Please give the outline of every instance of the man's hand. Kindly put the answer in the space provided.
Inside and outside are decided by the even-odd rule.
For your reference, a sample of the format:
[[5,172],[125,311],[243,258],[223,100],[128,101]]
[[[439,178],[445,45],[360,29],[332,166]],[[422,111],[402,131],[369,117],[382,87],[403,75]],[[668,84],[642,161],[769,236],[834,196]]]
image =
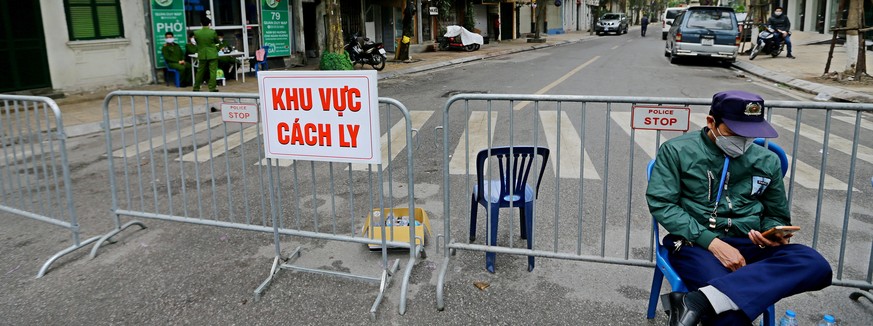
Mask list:
[[765,237],[758,231],[753,230],[748,233],[749,238],[752,242],[760,247],[775,246],[784,245],[789,244],[790,238],[794,235],[790,233],[782,235],[784,237],[778,237],[778,235],[774,235],[774,237],[772,240]]
[[746,265],[745,259],[738,250],[720,239],[716,238],[710,244],[708,248],[723,265],[724,266],[732,271],[734,271]]
[[787,31],[780,31],[783,37],[785,37],[789,34],[788,33]]

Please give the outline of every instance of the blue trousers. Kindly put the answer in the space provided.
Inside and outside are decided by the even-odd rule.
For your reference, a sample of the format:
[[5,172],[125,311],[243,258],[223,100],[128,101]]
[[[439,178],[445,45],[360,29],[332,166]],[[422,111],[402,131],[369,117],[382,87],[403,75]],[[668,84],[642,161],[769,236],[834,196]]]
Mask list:
[[710,284],[728,296],[741,310],[724,312],[708,320],[703,321],[704,325],[748,325],[771,305],[783,298],[804,292],[820,290],[830,285],[832,278],[832,270],[828,262],[815,249],[799,244],[792,244],[775,247],[760,248],[747,238],[721,238],[726,242],[738,250],[746,260],[746,265],[732,273],[708,250],[699,246],[682,245],[679,251],[674,250],[674,241],[682,238],[674,235],[666,235],[662,243],[670,251],[669,260],[676,271],[690,290],[695,290]]

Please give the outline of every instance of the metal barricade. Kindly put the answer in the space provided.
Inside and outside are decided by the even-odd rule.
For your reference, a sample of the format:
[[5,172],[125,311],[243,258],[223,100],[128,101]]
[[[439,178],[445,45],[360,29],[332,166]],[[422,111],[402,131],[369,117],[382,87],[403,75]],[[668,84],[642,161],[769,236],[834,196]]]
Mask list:
[[[459,94],[449,99],[443,108],[442,135],[443,157],[443,202],[444,234],[436,250],[445,249],[437,285],[437,309],[443,310],[446,273],[456,250],[498,253],[497,268],[521,268],[521,255],[653,268],[654,232],[645,197],[647,162],[654,158],[662,141],[682,133],[631,129],[631,106],[689,107],[691,111],[691,132],[704,126],[712,99],[600,96],[568,96],[501,94]],[[782,131],[776,140],[790,156],[786,185],[793,223],[804,228],[795,237],[795,242],[807,244],[821,252],[834,268],[833,284],[863,290],[852,295],[853,300],[863,295],[869,298],[873,283],[873,208],[870,201],[853,202],[854,184],[865,184],[873,172],[873,124],[861,118],[873,112],[873,104],[766,101],[768,121]],[[500,146],[547,147],[551,153],[538,194],[534,193],[531,240],[533,249],[526,249],[518,236],[516,206],[501,212],[497,244],[491,245],[470,235],[471,210],[458,208],[479,204],[471,201],[471,193],[477,179],[475,162],[478,151]],[[478,233],[490,239],[492,208],[487,207],[479,215]],[[484,180],[498,179],[498,162],[486,162],[484,168]],[[535,160],[528,183],[534,185],[542,163]],[[525,195],[509,193],[510,199]],[[836,122],[847,127],[831,128]],[[829,152],[836,157],[829,165]],[[853,219],[853,210],[867,213],[856,214]]]
[[30,96],[0,95],[2,106],[0,114],[0,145],[4,157],[0,163],[0,211],[25,217],[70,230],[73,244],[52,256],[43,264],[36,277],[40,278],[46,273],[51,264],[61,257],[96,241],[99,236],[80,241],[80,231],[73,198],[69,164],[66,148],[66,140],[61,113],[56,103],[51,98]]
[[[399,259],[389,262],[388,247],[408,249],[409,256],[402,282],[400,312],[405,312],[407,284],[417,257],[424,254],[422,246],[415,244],[414,224],[409,225],[410,243],[393,241],[383,235],[380,240],[362,236],[360,230],[363,223],[354,219],[375,210],[392,212],[395,203],[406,203],[411,211],[415,209],[412,148],[413,133],[409,113],[403,104],[393,99],[381,98],[383,130],[389,130],[383,141],[389,152],[406,153],[393,161],[383,153],[383,165],[366,165],[266,159],[264,155],[261,124],[225,123],[217,109],[221,103],[258,103],[258,94],[226,93],[115,91],[104,100],[104,125],[110,125],[110,106],[124,122],[118,130],[105,132],[115,230],[104,235],[91,252],[94,257],[102,244],[126,228],[136,225],[144,228],[144,224],[136,219],[121,225],[121,216],[270,233],[274,235],[275,255],[268,277],[254,292],[254,298],[258,299],[280,270],[289,269],[346,277],[379,284],[379,293],[369,313],[374,319],[377,308],[400,263]],[[295,266],[288,261],[300,256],[299,246],[289,255],[283,255],[280,243],[280,235],[363,244],[377,245],[381,250],[380,274],[375,277]],[[394,133],[403,132],[405,137],[392,137],[390,123],[395,123]],[[395,194],[395,187],[408,189],[407,195]],[[392,148],[392,138],[403,141]],[[368,194],[368,199],[357,199],[355,195]]]

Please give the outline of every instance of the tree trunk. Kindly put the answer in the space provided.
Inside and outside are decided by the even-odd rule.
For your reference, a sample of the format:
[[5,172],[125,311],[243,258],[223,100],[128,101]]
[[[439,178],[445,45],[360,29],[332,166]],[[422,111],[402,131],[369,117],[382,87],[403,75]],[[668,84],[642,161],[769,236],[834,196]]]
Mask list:
[[339,0],[327,0],[326,4],[326,8],[328,19],[328,27],[329,29],[327,37],[327,51],[334,53],[342,53],[344,46],[342,32],[341,16]]
[[[846,59],[844,71],[845,75],[854,75],[855,73],[858,62],[858,52],[859,32],[856,30],[848,30],[846,33],[846,39],[845,43],[846,51]],[[863,11],[863,0],[849,0],[849,6],[846,27],[851,28],[861,28],[860,23],[861,14]],[[842,13],[838,13],[838,17],[840,17]]]
[[[858,32],[858,39],[857,60],[855,72],[855,80],[860,81],[863,75],[866,74],[866,61],[865,42],[864,33],[860,30]],[[860,3],[858,8],[859,22],[858,24],[859,28],[865,28],[864,13],[864,4],[862,0],[856,0]]]
[[[830,71],[836,40],[838,35],[838,31],[833,31],[833,35],[830,46],[828,54],[828,58],[826,64],[823,76],[826,76]],[[838,12],[843,12],[844,9],[848,0],[840,0],[838,6]],[[835,23],[835,27],[839,28],[844,26],[840,25],[841,17],[837,17],[837,21]]]

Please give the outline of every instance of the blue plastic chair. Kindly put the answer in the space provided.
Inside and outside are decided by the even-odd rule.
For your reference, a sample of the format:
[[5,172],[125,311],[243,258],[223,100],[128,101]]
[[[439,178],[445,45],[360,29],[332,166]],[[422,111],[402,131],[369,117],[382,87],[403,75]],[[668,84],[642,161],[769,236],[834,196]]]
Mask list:
[[267,70],[268,70],[267,60],[268,58],[270,46],[265,45],[261,48],[265,50],[264,55],[264,56],[262,61],[258,61],[256,60],[255,66],[255,70],[256,74],[260,69]]
[[[527,239],[527,248],[532,249],[531,237],[532,233],[533,203],[538,196],[538,192],[549,155],[549,149],[543,147],[521,146],[512,147],[498,147],[490,149],[490,156],[497,159],[499,180],[484,180],[485,168],[485,162],[489,155],[489,149],[481,150],[477,155],[476,164],[477,182],[473,189],[471,201],[470,230],[470,242],[475,241],[478,206],[481,205],[486,208],[486,216],[490,206],[490,237],[487,241],[489,245],[496,245],[497,237],[499,209],[503,207],[517,207],[520,211],[520,231],[522,239]],[[527,184],[530,171],[533,166],[537,156],[541,156],[540,169],[535,189]],[[491,252],[486,252],[486,268],[489,272],[494,273],[494,262],[497,254]],[[528,270],[532,271],[535,266],[534,256],[528,256]]]
[[[660,241],[659,230],[657,222],[653,217],[653,224],[655,243],[656,268],[655,268],[651,287],[647,315],[647,319],[652,319],[655,317],[657,304],[663,279],[667,279],[671,287],[674,292],[689,292],[684,283],[670,264],[667,249],[663,247]],[[759,138],[753,142],[760,146],[765,146],[779,157],[783,176],[787,173],[788,167],[788,160],[785,151],[779,146],[772,141],[768,142],[765,139]],[[775,326],[775,305],[771,305],[763,314],[761,324],[765,326]],[[647,180],[650,178],[652,169],[656,160],[652,160],[648,163],[647,170]]]
[[175,85],[177,88],[181,87],[180,74],[178,70],[167,67],[164,71],[164,75],[165,85],[169,87],[169,83],[170,79],[169,76],[170,74],[174,75],[174,78],[173,78]]

